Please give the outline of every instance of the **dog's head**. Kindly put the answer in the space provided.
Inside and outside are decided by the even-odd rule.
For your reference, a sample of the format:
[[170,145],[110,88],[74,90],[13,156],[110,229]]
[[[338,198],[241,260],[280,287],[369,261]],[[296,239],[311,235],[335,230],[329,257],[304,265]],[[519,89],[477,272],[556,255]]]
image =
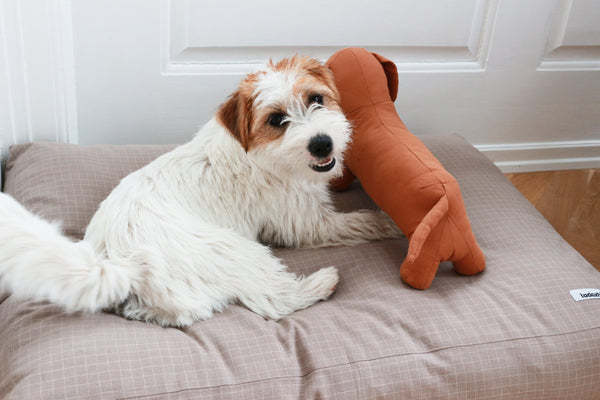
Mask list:
[[265,166],[279,170],[284,173],[303,174],[313,177],[319,176],[328,179],[341,173],[342,156],[350,137],[350,127],[340,107],[340,100],[331,71],[319,61],[303,57],[295,56],[276,63],[270,61],[265,70],[247,75],[238,88],[220,108],[217,114],[218,119],[241,145],[248,155]]

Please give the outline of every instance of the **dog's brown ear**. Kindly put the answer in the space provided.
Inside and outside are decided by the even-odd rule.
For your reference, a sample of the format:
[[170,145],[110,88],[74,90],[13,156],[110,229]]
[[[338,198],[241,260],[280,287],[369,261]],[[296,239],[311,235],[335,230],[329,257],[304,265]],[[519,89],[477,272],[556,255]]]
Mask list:
[[335,99],[339,106],[340,104],[341,106],[341,100],[339,92],[336,85],[335,84],[335,78],[333,73],[329,67],[324,65],[323,66],[323,80],[326,84],[332,91],[334,95]]
[[397,96],[399,82],[397,68],[394,62],[380,55],[375,53],[370,53],[381,63],[387,78],[388,87],[392,102],[395,101]]
[[250,142],[250,135],[252,112],[252,102],[238,90],[232,94],[224,104],[222,104],[217,113],[217,117],[218,119],[240,143],[246,152],[249,150]]
[[322,63],[315,59],[306,58],[304,61],[304,67],[308,74],[320,80],[326,84],[332,91],[335,97],[335,99],[339,104],[340,100],[339,93],[335,84],[335,79],[333,73],[330,68]]

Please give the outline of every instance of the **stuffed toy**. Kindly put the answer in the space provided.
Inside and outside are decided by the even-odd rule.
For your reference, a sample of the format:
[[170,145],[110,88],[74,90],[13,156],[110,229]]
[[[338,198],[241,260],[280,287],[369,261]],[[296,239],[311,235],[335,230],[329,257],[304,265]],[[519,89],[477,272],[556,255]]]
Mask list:
[[457,181],[441,164],[418,138],[407,129],[398,115],[393,102],[396,98],[398,87],[398,74],[394,63],[381,56],[359,48],[347,48],[334,53],[326,63],[334,74],[335,82],[341,98],[341,107],[354,128],[352,144],[346,153],[345,161],[346,169],[343,177],[331,183],[334,189],[341,190],[347,188],[354,178],[358,178],[365,191],[383,211],[387,212],[409,240],[407,256],[400,268],[400,275],[407,284],[420,290],[430,287],[441,261],[452,261],[456,272],[465,275],[473,275],[485,269],[485,258],[473,235]]

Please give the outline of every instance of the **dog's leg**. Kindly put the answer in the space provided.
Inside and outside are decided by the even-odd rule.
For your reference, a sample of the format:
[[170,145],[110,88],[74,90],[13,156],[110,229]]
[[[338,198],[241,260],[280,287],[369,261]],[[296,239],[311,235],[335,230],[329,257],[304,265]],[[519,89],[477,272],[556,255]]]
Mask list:
[[402,233],[398,227],[390,217],[382,211],[363,210],[345,213],[342,213],[328,210],[320,221],[315,221],[314,226],[314,240],[305,247],[320,247],[342,245],[352,245],[374,240],[378,240],[391,239],[403,237]]
[[308,276],[298,276],[286,270],[286,266],[282,265],[279,260],[272,255],[269,248],[252,241],[247,241],[243,247],[254,247],[253,251],[256,255],[251,258],[245,252],[239,254],[239,272],[236,281],[229,283],[240,286],[235,290],[237,299],[250,310],[266,318],[277,320],[295,311],[306,308],[319,301],[327,299],[337,287],[338,279],[337,269],[333,267],[324,268]]
[[164,239],[146,246],[133,256],[138,264],[144,265],[145,279],[136,285],[135,296],[119,307],[117,311],[128,318],[150,321],[166,326],[187,326],[195,321],[209,318],[214,311],[221,311],[230,303],[237,301],[263,317],[277,320],[288,314],[311,305],[330,296],[335,289],[338,281],[337,270],[332,267],[322,269],[306,277],[299,277],[286,270],[286,266],[273,256],[269,248],[232,231],[196,222],[194,230],[181,230],[174,226],[166,230],[164,234],[155,231],[154,236]]

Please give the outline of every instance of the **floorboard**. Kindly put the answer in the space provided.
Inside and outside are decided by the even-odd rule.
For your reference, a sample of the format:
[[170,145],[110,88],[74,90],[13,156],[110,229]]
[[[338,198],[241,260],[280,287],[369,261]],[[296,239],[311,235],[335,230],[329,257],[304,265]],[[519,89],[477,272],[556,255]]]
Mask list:
[[561,236],[583,255],[594,267],[600,271],[600,169],[581,169],[579,170],[552,171],[505,174],[511,181],[551,224]]

